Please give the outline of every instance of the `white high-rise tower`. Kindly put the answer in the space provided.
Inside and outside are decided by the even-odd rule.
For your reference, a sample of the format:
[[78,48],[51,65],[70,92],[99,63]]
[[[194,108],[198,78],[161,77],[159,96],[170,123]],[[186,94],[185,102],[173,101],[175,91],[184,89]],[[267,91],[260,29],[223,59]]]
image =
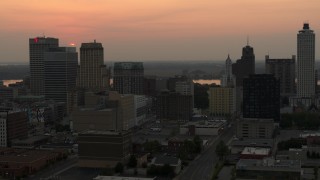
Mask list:
[[314,30],[309,29],[309,25],[308,23],[304,23],[303,28],[297,35],[297,97],[311,98],[315,96],[315,66],[315,35],[313,31]]
[[229,54],[225,62],[225,74],[222,76],[221,81],[221,86],[224,87],[228,87],[226,86],[230,87],[235,85],[234,83],[234,79],[235,79],[232,73],[232,59],[231,61]]

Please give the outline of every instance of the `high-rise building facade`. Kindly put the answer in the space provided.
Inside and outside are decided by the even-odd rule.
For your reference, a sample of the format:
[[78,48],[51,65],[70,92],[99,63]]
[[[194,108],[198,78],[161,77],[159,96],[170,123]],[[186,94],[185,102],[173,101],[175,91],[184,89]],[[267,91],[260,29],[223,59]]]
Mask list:
[[98,43],[95,41],[91,43],[82,43],[80,49],[80,65],[78,71],[78,78],[77,87],[95,91],[102,91],[108,89],[109,85],[109,74],[107,68],[104,64],[104,49],[101,43]]
[[236,100],[235,93],[235,89],[231,87],[213,87],[208,90],[209,97],[209,111],[211,115],[216,116],[224,116],[233,115],[234,112],[235,114],[236,109],[236,105],[235,98]]
[[275,121],[280,121],[280,88],[279,81],[271,74],[254,74],[256,75],[251,75],[247,78],[244,79],[243,84],[243,118],[271,118]]
[[114,90],[117,91],[121,94],[133,94],[142,95],[144,90],[144,70],[143,63],[141,62],[118,62],[114,64],[114,71],[113,82]]
[[30,38],[29,41],[29,53],[30,73],[30,85],[31,93],[34,95],[44,95],[44,53],[50,48],[55,48],[59,46],[59,40],[55,38],[37,37],[35,38]]
[[313,31],[309,28],[309,24],[304,22],[303,29],[298,32],[297,37],[297,97],[306,97],[311,98],[315,96],[315,35]]
[[234,83],[235,79],[233,76],[232,71],[232,59],[231,61],[229,54],[225,62],[225,74],[222,76],[221,81],[221,86],[224,87],[231,87],[235,85]]
[[268,54],[265,58],[266,73],[269,74],[273,74],[280,82],[280,94],[283,96],[291,96],[295,94],[295,56],[293,55],[291,59],[270,59]]
[[75,47],[61,47],[57,48],[51,48],[45,53],[44,60],[44,66],[45,98],[48,100],[54,100],[57,102],[63,102],[67,103],[68,92],[74,90],[76,87],[77,70],[78,64],[78,54]]
[[244,47],[243,46],[241,59],[237,60],[236,63],[232,64],[232,74],[235,75],[236,79],[236,86],[242,86],[244,78],[249,76],[251,74],[255,74],[255,57],[253,48],[250,46],[248,45]]
[[185,95],[175,92],[162,92],[161,94],[157,95],[156,102],[156,111],[157,119],[164,119],[180,121],[184,122],[190,120],[192,116],[193,110],[193,96],[191,95]]

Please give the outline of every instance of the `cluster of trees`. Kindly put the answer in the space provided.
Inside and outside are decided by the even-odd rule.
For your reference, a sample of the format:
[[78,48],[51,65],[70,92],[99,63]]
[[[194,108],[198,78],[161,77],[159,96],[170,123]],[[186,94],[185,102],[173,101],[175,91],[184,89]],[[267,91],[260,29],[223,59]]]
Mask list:
[[225,157],[230,154],[230,151],[228,147],[225,143],[225,142],[221,140],[216,147],[215,152],[216,153],[220,160],[225,160]]
[[153,153],[160,152],[161,150],[161,145],[158,141],[154,140],[155,141],[148,141],[143,144],[144,149],[146,152]]
[[70,131],[70,127],[71,126],[67,125],[56,124],[55,127],[56,132],[59,132]]
[[201,152],[202,148],[202,141],[199,136],[195,136],[193,140],[194,141],[186,140],[184,141],[183,146],[184,147],[181,147],[179,151],[178,156],[182,161],[184,161],[191,158],[189,157],[194,155],[192,154],[197,154]]
[[[127,167],[130,168],[136,168],[137,166],[137,158],[133,155],[131,155],[127,164]],[[122,163],[118,162],[114,168],[115,169],[113,169],[115,173],[119,173],[122,174],[124,170],[124,165]]]
[[280,127],[285,129],[288,128],[293,128],[311,130],[316,130],[319,128],[320,124],[320,119],[319,114],[315,113],[301,112],[300,113],[284,114],[283,113],[281,119],[280,123]]
[[200,109],[208,109],[209,105],[208,91],[210,87],[212,87],[216,86],[215,84],[211,84],[211,85],[206,84],[202,85],[198,83],[195,83],[194,86],[194,107]]
[[279,142],[277,146],[278,150],[289,150],[291,148],[300,148],[304,145],[306,145],[306,141],[304,139],[298,138],[291,138],[290,140],[284,141]]
[[312,152],[308,151],[307,151],[307,157],[311,159],[320,159],[320,155],[318,151],[317,153],[313,151]]
[[166,177],[173,178],[175,175],[174,169],[168,164],[164,164],[166,165],[160,166],[151,165],[147,170],[147,175],[150,176],[155,176]]

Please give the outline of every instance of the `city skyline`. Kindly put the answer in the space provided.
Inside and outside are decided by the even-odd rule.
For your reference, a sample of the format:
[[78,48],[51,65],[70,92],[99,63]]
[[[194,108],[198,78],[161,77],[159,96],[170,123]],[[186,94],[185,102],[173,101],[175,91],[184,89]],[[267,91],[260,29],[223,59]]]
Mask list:
[[[43,36],[60,38],[62,47],[74,43],[78,50],[82,42],[91,42],[95,39],[103,44],[105,48],[105,61],[127,61],[188,60],[224,60],[228,53],[232,60],[240,59],[241,48],[246,45],[247,36],[250,40],[250,45],[254,47],[257,61],[263,61],[265,55],[269,53],[271,57],[286,58],[296,54],[296,35],[304,21],[308,21],[315,34],[319,31],[320,25],[316,23],[320,16],[316,7],[320,7],[320,1],[312,0],[307,3],[301,3],[297,0],[267,1],[239,0],[228,2],[213,2],[206,0],[200,2],[193,0],[187,2],[179,0],[163,1],[158,0],[150,2],[141,0],[135,1],[124,0],[120,2],[114,1],[107,2],[99,0],[90,1],[78,0],[77,3],[72,2],[56,1],[49,0],[45,2],[34,0],[23,3],[17,0],[0,2],[2,9],[0,19],[3,26],[1,33],[2,40],[0,44],[1,49],[0,62],[19,62],[24,63],[28,62],[28,51],[27,42],[29,37]],[[316,59],[320,59],[320,52],[316,48]],[[315,44],[319,42],[318,37]],[[22,53],[13,53],[17,51]]]

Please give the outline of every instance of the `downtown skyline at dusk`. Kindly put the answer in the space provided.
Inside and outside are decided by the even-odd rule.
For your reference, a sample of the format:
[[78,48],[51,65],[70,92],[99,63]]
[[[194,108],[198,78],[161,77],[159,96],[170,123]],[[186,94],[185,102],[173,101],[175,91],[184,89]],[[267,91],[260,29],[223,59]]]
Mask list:
[[[1,52],[0,59],[2,63],[11,62],[28,63],[28,48],[27,44],[28,38],[42,36],[60,38],[60,45],[67,46],[74,43],[78,50],[82,42],[91,42],[95,39],[103,44],[105,51],[105,61],[119,61],[192,60],[224,60],[229,53],[232,60],[238,59],[241,54],[241,49],[247,42],[248,36],[250,45],[254,47],[257,61],[262,61],[267,53],[272,57],[287,58],[296,54],[296,35],[305,20],[310,23],[310,27],[317,34],[320,28],[318,21],[320,17],[317,7],[320,7],[320,1],[312,0],[302,3],[296,0],[264,1],[247,0],[225,1],[213,1],[205,0],[201,1],[163,0],[148,1],[138,0],[134,1],[126,0],[120,1],[110,0],[106,1],[98,0],[89,1],[81,0],[74,1],[50,0],[46,1],[32,0],[27,3],[17,0],[0,2],[1,12],[0,20],[3,26],[0,32],[1,39],[0,46]],[[316,37],[316,59],[320,58],[318,47],[319,41]]]

